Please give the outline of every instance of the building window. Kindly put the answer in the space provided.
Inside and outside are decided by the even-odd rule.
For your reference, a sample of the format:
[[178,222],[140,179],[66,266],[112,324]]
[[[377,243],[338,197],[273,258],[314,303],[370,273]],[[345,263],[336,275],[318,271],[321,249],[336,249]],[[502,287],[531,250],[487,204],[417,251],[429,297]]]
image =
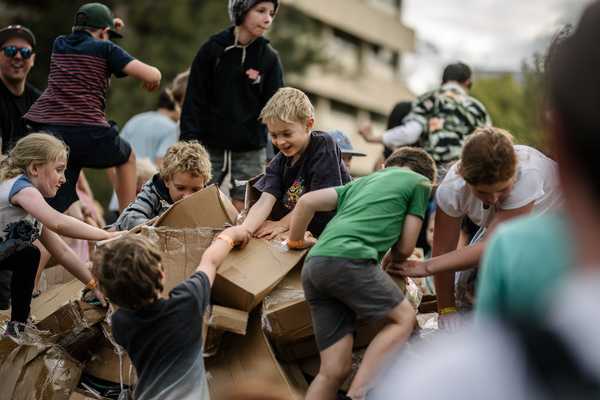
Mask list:
[[357,113],[358,111],[356,107],[343,102],[337,101],[332,99],[330,102],[331,106],[331,111],[334,112],[341,113],[350,116],[354,118],[357,117]]

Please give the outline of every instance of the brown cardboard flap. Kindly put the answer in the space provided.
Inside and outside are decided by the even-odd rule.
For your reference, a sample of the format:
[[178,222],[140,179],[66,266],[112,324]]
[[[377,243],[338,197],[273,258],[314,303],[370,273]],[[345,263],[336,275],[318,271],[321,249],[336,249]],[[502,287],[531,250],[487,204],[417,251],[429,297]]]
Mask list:
[[84,366],[75,360],[57,346],[47,344],[35,343],[30,345],[21,345],[9,354],[0,368],[0,400],[19,400],[40,399],[49,400],[68,399],[71,393],[78,383]]
[[108,398],[100,396],[100,395],[82,390],[82,389],[75,388],[69,399],[70,400],[104,400],[104,399],[108,400]]
[[293,400],[300,400],[302,397],[293,385],[277,360],[260,325],[259,317],[256,313],[252,313],[249,320],[248,329],[246,336],[235,335],[231,336],[231,340],[215,356],[205,360],[210,396],[212,400],[219,400],[228,392],[235,389],[241,389],[257,382],[274,385],[286,394],[286,398]]
[[117,383],[122,383],[131,387],[137,379],[135,369],[127,353],[122,347],[118,346],[112,337],[112,333],[107,323],[103,322],[102,326],[105,336],[97,342],[98,343],[85,363],[85,373],[104,380]]
[[264,298],[285,276],[294,266],[301,262],[307,250],[293,250],[282,244],[281,237],[277,237],[269,242],[266,238],[252,238],[247,246],[242,250],[234,249],[225,260],[219,269],[213,287],[211,296],[217,303],[236,309],[250,311],[260,303]]
[[182,228],[211,227],[222,227],[226,224],[236,225],[238,211],[222,192],[218,189],[216,185],[211,185],[190,196],[186,197],[169,208],[159,219],[154,222],[154,226],[162,226]]
[[213,328],[231,332],[245,336],[248,322],[248,312],[234,309],[217,305],[212,305],[210,314],[205,315],[205,324]]
[[70,282],[62,285],[60,285],[32,300],[31,307],[31,314],[35,316],[38,321],[41,321],[53,313],[59,308],[70,301],[81,299],[81,290],[86,286],[76,278]]

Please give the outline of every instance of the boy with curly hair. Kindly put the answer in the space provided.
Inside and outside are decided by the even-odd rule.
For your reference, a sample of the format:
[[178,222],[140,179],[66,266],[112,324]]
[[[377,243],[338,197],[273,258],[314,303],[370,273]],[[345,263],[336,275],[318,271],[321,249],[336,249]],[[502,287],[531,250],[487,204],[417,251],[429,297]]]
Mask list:
[[199,265],[191,277],[171,290],[167,299],[160,297],[164,287],[164,272],[161,262],[161,256],[154,242],[142,235],[128,235],[117,241],[107,243],[93,271],[108,298],[119,307],[113,314],[111,319],[112,333],[117,342],[125,348],[137,371],[138,381],[133,392],[133,399],[209,399],[202,347],[202,334],[203,316],[209,301],[210,291],[218,269],[234,245],[246,246],[250,238],[250,232],[241,225],[225,229],[204,252]]
[[104,228],[110,231],[117,230],[129,230],[154,218],[161,215],[174,203],[204,188],[205,184],[211,180],[211,165],[209,155],[203,146],[197,140],[187,142],[177,142],[168,148],[159,171],[143,186],[135,201],[126,208],[114,224]]

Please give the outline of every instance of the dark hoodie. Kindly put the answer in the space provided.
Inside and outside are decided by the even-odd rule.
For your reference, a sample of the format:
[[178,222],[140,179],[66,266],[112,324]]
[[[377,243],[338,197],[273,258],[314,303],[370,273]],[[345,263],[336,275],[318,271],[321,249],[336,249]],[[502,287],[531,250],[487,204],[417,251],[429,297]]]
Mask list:
[[[263,52],[269,40],[260,36],[246,48],[245,60],[242,64],[243,52],[242,48],[232,48],[224,52],[222,50],[234,44],[234,27],[232,26],[212,36],[200,48],[192,64],[181,116],[181,140],[197,139],[205,146],[238,151],[248,151],[266,147],[267,140],[267,128],[260,120],[260,112],[271,96],[280,88],[284,86],[282,66],[278,56],[271,65],[265,67],[265,71],[260,71]],[[264,80],[263,89],[259,88],[261,80]],[[217,55],[220,59],[217,66]],[[221,49],[218,53],[213,49]]]

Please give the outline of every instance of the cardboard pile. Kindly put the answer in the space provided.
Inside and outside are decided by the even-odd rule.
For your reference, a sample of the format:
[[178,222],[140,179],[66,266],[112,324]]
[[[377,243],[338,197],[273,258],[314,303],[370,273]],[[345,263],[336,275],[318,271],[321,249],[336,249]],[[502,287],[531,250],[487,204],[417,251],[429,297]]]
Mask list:
[[[308,385],[306,378],[318,367],[318,355],[313,335],[311,313],[301,287],[300,273],[305,251],[291,250],[278,238],[271,240],[253,238],[243,251],[235,247],[218,270],[211,294],[211,304],[204,317],[204,348],[208,385],[212,400],[218,400],[227,392],[259,381],[277,388],[289,399],[302,399]],[[60,271],[52,271],[52,289],[33,301],[32,312],[36,319],[39,332],[27,333],[18,340],[8,337],[0,338],[0,400],[14,398],[58,399],[117,398],[120,393],[135,386],[136,380],[135,370],[126,353],[112,338],[107,310],[78,301],[82,284],[75,280],[64,283],[60,281]],[[204,251],[225,226],[235,224],[238,216],[236,209],[214,185],[176,203],[161,216],[129,232],[148,236],[162,252],[166,280],[164,294],[191,275],[197,266]],[[356,340],[356,347],[367,345],[383,325],[361,323]],[[105,243],[98,243],[96,251],[101,252]],[[313,355],[311,364],[306,360]],[[301,369],[298,359],[303,359]],[[250,197],[246,204],[253,204]]]

